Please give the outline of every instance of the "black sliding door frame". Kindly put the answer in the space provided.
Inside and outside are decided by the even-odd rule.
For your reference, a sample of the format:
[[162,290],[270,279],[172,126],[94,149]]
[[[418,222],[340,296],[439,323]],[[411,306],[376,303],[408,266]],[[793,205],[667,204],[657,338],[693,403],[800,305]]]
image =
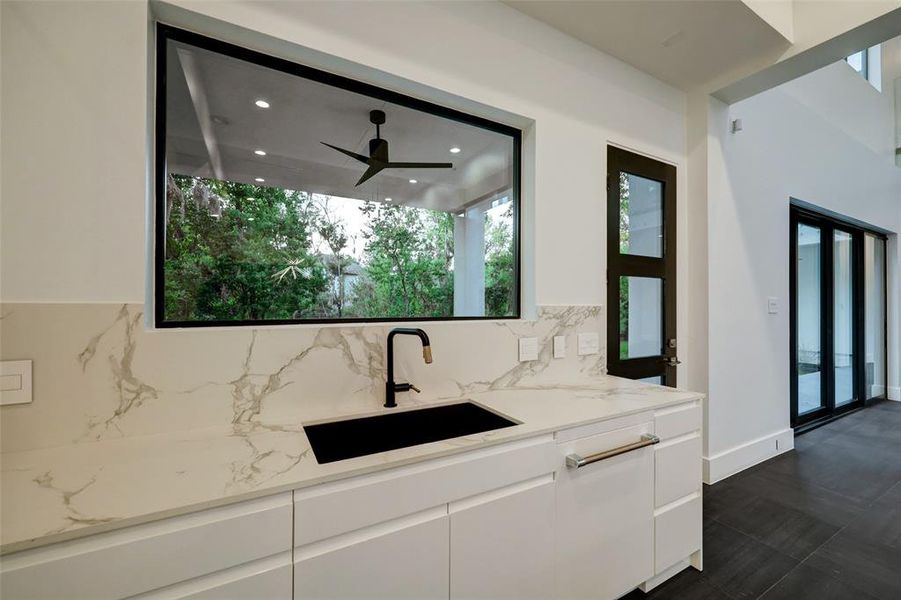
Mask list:
[[[863,407],[871,401],[867,393],[865,343],[866,327],[864,238],[869,233],[884,241],[885,235],[808,209],[792,205],[790,215],[790,368],[791,425],[799,432],[818,426],[846,413]],[[821,407],[799,415],[798,374],[798,230],[800,224],[820,230],[820,391]],[[849,401],[836,406],[835,367],[835,237],[837,231],[851,235],[852,254],[850,264],[851,270],[853,335],[851,349],[853,356],[851,367],[853,396]],[[884,371],[887,375],[887,326],[883,335]],[[887,307],[886,297],[882,306]]]

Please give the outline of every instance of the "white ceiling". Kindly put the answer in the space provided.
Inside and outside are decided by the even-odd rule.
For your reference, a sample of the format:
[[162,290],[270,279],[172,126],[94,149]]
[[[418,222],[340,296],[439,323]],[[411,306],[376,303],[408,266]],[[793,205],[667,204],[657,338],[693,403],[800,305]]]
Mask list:
[[[266,185],[343,197],[381,201],[388,196],[395,202],[448,211],[457,210],[471,201],[511,185],[512,138],[493,132],[259,66],[183,44],[170,42],[167,64],[167,159],[169,172],[255,184],[254,178],[263,177]],[[383,109],[388,117],[380,132],[389,142],[391,161],[452,162],[454,169],[388,169],[358,187],[354,185],[367,166],[323,145],[324,141],[368,156],[368,140],[375,136],[375,127],[369,123],[369,111]],[[270,109],[260,109],[253,103],[261,97],[270,103]],[[463,150],[456,155],[448,151],[455,145]],[[254,155],[256,148],[266,151],[266,157]]]
[[686,90],[703,88],[751,65],[772,60],[791,45],[787,40],[739,0],[505,0],[506,4],[676,87]]

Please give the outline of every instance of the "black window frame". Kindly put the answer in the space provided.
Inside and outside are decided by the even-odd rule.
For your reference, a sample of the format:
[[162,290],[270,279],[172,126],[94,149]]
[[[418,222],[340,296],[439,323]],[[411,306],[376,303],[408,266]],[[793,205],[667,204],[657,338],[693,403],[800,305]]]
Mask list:
[[[271,55],[157,21],[155,29],[155,74],[153,190],[153,312],[155,328],[239,327],[250,326],[430,322],[519,320],[522,314],[522,206],[522,130],[514,127],[428,101],[276,56]],[[166,235],[164,218],[166,201],[166,66],[167,44],[169,40],[181,42],[267,68],[360,94],[511,137],[513,144],[513,162],[511,192],[513,198],[514,310],[511,315],[417,317],[265,319],[183,321],[165,320],[165,253]]]

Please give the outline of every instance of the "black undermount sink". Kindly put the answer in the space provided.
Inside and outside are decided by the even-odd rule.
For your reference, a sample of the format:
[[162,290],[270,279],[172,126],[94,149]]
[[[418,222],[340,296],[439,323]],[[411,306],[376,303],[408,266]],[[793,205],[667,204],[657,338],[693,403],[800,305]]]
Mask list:
[[303,426],[318,463],[322,464],[412,446],[514,426],[518,424],[470,401],[453,404],[345,420]]

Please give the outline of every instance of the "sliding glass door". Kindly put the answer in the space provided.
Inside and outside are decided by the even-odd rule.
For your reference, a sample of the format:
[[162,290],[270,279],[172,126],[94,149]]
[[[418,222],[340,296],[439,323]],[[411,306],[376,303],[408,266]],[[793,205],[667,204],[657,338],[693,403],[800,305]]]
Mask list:
[[795,353],[796,415],[806,419],[811,413],[817,413],[820,417],[825,406],[822,390],[824,389],[823,340],[824,323],[821,310],[823,291],[822,271],[823,257],[822,242],[823,232],[819,226],[799,221],[795,226],[796,230],[796,290],[793,308],[796,315],[795,324],[796,334]]
[[793,428],[808,426],[862,406],[866,401],[885,394],[885,240],[879,235],[830,217],[793,207],[791,219],[791,418]]
[[886,370],[887,365],[886,338],[887,325],[886,296],[886,239],[867,232],[864,237],[864,266],[865,274],[864,281],[865,343],[864,347],[865,367],[865,396],[866,400],[887,398]]
[[833,228],[832,239],[833,248],[832,257],[832,322],[832,365],[833,383],[832,387],[834,406],[840,407],[861,399],[857,392],[854,364],[856,351],[855,286],[854,262],[856,247],[860,240],[849,232]]

